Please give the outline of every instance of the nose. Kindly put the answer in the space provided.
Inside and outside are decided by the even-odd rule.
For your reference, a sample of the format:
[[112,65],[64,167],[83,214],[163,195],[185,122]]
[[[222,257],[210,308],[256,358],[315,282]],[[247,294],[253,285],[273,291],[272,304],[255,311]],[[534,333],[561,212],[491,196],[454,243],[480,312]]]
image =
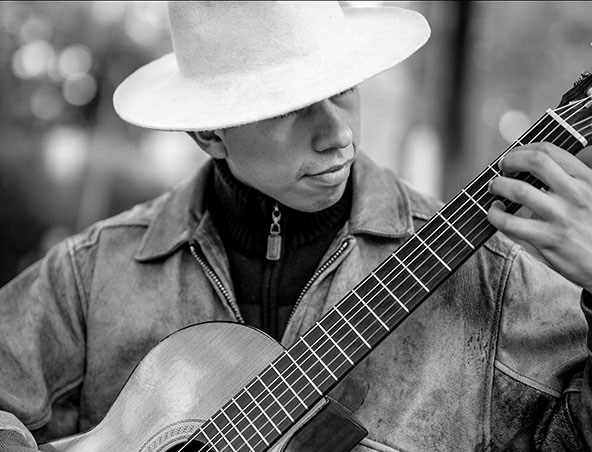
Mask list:
[[344,119],[338,107],[332,103],[330,99],[326,99],[311,106],[314,128],[314,132],[312,142],[313,149],[318,152],[323,152],[334,148],[343,149],[352,144],[353,138],[353,132]]

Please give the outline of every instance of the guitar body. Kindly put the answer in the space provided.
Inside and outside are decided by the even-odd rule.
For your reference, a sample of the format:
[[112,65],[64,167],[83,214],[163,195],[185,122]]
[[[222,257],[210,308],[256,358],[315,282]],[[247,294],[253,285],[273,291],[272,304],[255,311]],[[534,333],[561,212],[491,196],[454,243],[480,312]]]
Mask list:
[[[160,452],[177,450],[189,436],[284,350],[282,346],[260,331],[243,325],[220,322],[210,322],[192,326],[178,331],[161,342],[147,354],[134,371],[103,421],[93,429],[85,433],[51,442],[52,446],[60,452]],[[295,431],[327,403],[325,399],[312,411],[289,431]],[[277,452],[283,448],[291,437],[288,433],[269,450]],[[187,452],[198,449],[187,447]]]

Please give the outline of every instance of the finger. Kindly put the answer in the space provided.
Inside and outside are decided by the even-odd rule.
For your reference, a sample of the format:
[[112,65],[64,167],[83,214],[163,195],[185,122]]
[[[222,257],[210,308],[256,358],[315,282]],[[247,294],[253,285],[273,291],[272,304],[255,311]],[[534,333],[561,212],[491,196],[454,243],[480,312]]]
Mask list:
[[539,151],[527,149],[516,152],[512,152],[505,156],[500,165],[504,175],[512,177],[519,173],[530,173],[552,190],[564,191],[569,188],[573,181],[573,177],[569,174],[554,160],[549,156]]
[[504,176],[500,176],[492,180],[489,184],[488,189],[490,193],[501,197],[524,206],[531,210],[536,216],[542,219],[550,219],[560,215],[556,200],[540,190],[534,187],[526,182]]
[[529,243],[536,244],[541,243],[546,235],[546,227],[545,223],[535,219],[519,217],[506,212],[503,204],[499,201],[495,201],[488,211],[488,219],[491,224],[499,230],[510,237]]
[[[562,169],[566,176],[559,181],[567,182],[569,176],[581,179],[592,178],[592,170],[580,160],[566,151],[550,143],[533,143],[533,144],[516,148],[506,155],[500,163],[501,168],[511,174],[522,171],[528,171],[540,179],[548,178],[554,175],[560,176],[555,166],[556,165]],[[550,187],[553,180],[544,180]]]
[[510,230],[499,223],[499,219],[497,217],[500,213],[500,209],[505,215],[505,208],[504,204],[500,201],[495,201],[488,214],[491,223],[499,230],[512,240],[519,244],[530,254],[538,260],[542,262],[546,262],[546,259],[537,248],[532,245],[529,241],[519,238],[511,233],[511,230]]

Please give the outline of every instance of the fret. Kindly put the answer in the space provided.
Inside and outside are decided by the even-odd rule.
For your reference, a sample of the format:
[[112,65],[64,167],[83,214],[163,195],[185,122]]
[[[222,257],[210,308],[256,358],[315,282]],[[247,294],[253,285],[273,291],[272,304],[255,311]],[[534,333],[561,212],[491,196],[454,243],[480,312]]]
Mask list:
[[256,376],[256,378],[263,386],[267,392],[286,415],[290,421],[294,422],[294,419],[286,409],[279,401],[273,393],[269,388],[262,380],[259,376]]
[[[364,306],[376,319],[386,331],[390,331],[389,327],[385,324],[382,320],[366,302],[357,292],[355,289],[352,292]],[[379,279],[373,271],[372,275],[378,281],[389,294],[403,306],[401,302],[398,299],[382,281],[380,278]]]
[[[269,446],[269,443],[265,437],[251,420],[247,414],[244,411],[240,405],[233,397],[231,401],[238,409],[243,417],[247,419],[248,422],[267,446]],[[242,435],[241,433],[241,437],[243,437]],[[250,447],[249,443],[248,446]]]
[[277,431],[277,433],[281,435],[282,433],[280,429],[278,427],[268,415],[266,411],[262,408],[258,402],[249,391],[248,388],[245,388],[244,391],[249,397],[260,411],[262,412],[264,416],[275,430]]
[[[252,452],[256,452],[254,448],[251,445],[244,436],[241,431],[233,422],[227,414],[224,409],[223,407],[219,412],[220,412],[225,416],[228,421],[229,425],[236,431],[242,440],[243,443],[247,445],[247,446],[251,451]],[[224,438],[224,436],[220,428],[214,423],[215,427],[217,428],[220,433]],[[235,450],[231,443],[225,438],[226,440],[229,444],[232,450],[235,451]]]
[[228,445],[233,452],[237,452],[237,451],[232,444],[226,437],[224,433],[222,431],[216,424],[215,422],[210,423],[213,425],[218,432],[218,433],[221,437]]
[[[370,273],[389,294],[405,311],[409,312],[406,306],[400,300],[384,283],[381,278],[380,278],[376,275],[374,271]],[[369,307],[368,308],[377,318],[383,325],[388,331],[388,328]],[[354,291],[354,295],[359,299],[363,301],[362,299],[357,292]]]
[[462,189],[461,192],[462,193],[466,195],[469,199],[475,205],[486,215],[487,215],[487,210],[478,202],[464,189]]
[[324,362],[317,354],[313,348],[305,341],[305,337],[303,336],[301,337],[300,338],[300,342],[304,343],[304,344],[313,355],[318,361],[325,369],[336,382],[338,379],[332,371],[328,367]]
[[420,236],[419,234],[416,234],[415,238],[417,238],[421,243],[446,269],[446,270],[451,271],[451,269],[440,257]]
[[[279,402],[274,399],[274,393],[273,395],[268,387],[273,385],[273,374],[265,375],[265,373],[260,373],[260,381],[256,377],[249,386],[250,392],[254,398],[259,401],[259,405],[266,415],[280,431],[285,431],[286,426],[290,426],[290,420],[284,413],[284,407]],[[262,383],[264,378],[266,378],[270,380],[267,387]],[[292,412],[293,410],[287,407],[286,411]],[[268,436],[272,434],[270,428]],[[296,405],[300,408],[300,404]]]
[[[300,340],[296,341],[288,353],[290,356],[282,360],[284,363],[288,363],[291,368],[295,365],[288,359],[292,359],[299,363],[308,378],[310,378],[318,389],[322,392],[326,391],[332,380],[325,367],[325,363],[331,363],[336,362],[340,364],[344,363],[342,356],[322,334],[320,329],[312,328],[305,334],[306,342]],[[294,383],[299,383],[300,387],[294,385],[298,392],[309,406],[317,400],[317,391],[308,383],[308,379],[293,373],[288,380],[294,382],[294,377],[299,379]],[[314,349],[314,354],[310,352],[308,344]]]
[[566,121],[552,109],[546,109],[546,113],[556,121],[566,130],[572,135],[585,147],[589,144],[586,139]]
[[288,351],[285,355],[289,357],[292,362],[300,372],[306,379],[313,388],[319,395],[323,395],[322,391],[321,391],[308,375],[291,355]]
[[[492,235],[496,230],[487,220],[486,218],[481,218],[480,221],[473,223],[470,231],[469,232],[474,240],[478,243],[487,240],[488,236]],[[505,212],[513,212],[517,211],[520,205],[514,203],[506,204]]]
[[[273,363],[276,372],[285,377],[286,384],[290,384],[290,391],[295,391],[300,397],[304,403],[310,407],[314,402],[317,393],[316,388],[323,391],[322,383],[319,383],[318,374],[322,371],[319,364],[312,360],[304,346],[291,348],[289,353],[283,353],[276,358]],[[293,413],[300,412],[302,403],[298,403],[294,400],[295,407],[291,407],[290,403],[286,403],[286,407]],[[317,352],[322,355],[324,354],[323,343],[318,348]],[[302,378],[303,375],[309,378]],[[282,400],[284,398],[277,396]],[[298,372],[299,369],[302,373]]]
[[340,347],[330,334],[325,330],[320,322],[316,322],[316,324],[329,339],[334,345],[335,347],[344,357],[353,367],[354,363],[341,347]]
[[489,165],[488,165],[487,169],[493,171],[496,176],[502,176],[502,174],[498,168],[492,164],[491,164]]
[[282,381],[294,395],[297,399],[303,406],[306,410],[308,407],[306,403],[302,400],[298,394],[294,389],[286,380],[282,374],[282,373],[277,370],[273,363],[270,363],[270,367],[275,371]]
[[397,253],[392,253],[392,255],[399,263],[418,283],[426,292],[430,293],[430,289],[415,275],[401,259],[400,260],[396,254]]
[[470,248],[474,250],[475,248],[473,244],[451,223],[438,211],[437,213],[436,211],[436,215],[444,221],[448,227],[456,233]]
[[210,421],[208,424],[203,426],[201,430],[201,434],[205,437],[207,449],[213,449],[214,451],[218,451],[218,450],[215,446],[214,448],[214,443],[207,433],[206,434],[205,428],[208,425],[213,425],[213,421]]
[[[370,342],[364,340],[364,336],[358,332],[363,331],[365,327],[370,325],[372,320],[370,317],[359,319],[365,312],[357,307],[357,300],[354,296],[350,294],[343,299],[339,306],[339,312],[334,308],[329,311],[323,319],[319,320],[319,323],[323,328],[327,335],[332,335],[333,342],[339,345],[331,349],[335,352],[334,361],[341,360],[341,365],[336,373],[338,377],[342,374],[341,370],[344,369],[343,373],[352,367],[350,362],[355,363],[358,358],[360,351],[363,352],[371,347]],[[297,347],[302,348],[304,354],[309,355],[308,351],[303,344],[297,343]],[[351,329],[352,325],[355,325],[355,329]],[[333,381],[330,378],[328,385]],[[345,316],[340,313],[346,312]],[[346,316],[347,321],[343,320]]]
[[349,321],[338,309],[337,305],[334,309],[346,323],[350,328],[369,349],[373,349],[370,345],[366,340]]

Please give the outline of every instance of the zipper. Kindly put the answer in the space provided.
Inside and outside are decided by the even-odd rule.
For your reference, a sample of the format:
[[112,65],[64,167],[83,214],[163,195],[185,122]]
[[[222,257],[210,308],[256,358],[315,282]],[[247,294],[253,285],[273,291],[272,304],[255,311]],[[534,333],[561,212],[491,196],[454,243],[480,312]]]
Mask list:
[[350,239],[346,237],[336,252],[331,256],[320,266],[307,283],[304,287],[292,309],[287,321],[286,326],[290,323],[295,312],[307,291],[323,272],[325,272],[338,258],[347,248],[349,245]]
[[190,241],[189,245],[190,251],[193,256],[223,295],[227,303],[230,307],[235,315],[237,319],[240,323],[245,323],[240,312],[238,308],[233,301],[231,296],[214,271],[211,267],[205,260],[200,257],[195,248],[193,244]]
[[271,222],[270,231],[268,236],[266,258],[271,261],[275,261],[279,260],[281,256],[282,246],[282,241],[280,221],[282,216],[277,201],[274,205],[273,210],[271,216]]

